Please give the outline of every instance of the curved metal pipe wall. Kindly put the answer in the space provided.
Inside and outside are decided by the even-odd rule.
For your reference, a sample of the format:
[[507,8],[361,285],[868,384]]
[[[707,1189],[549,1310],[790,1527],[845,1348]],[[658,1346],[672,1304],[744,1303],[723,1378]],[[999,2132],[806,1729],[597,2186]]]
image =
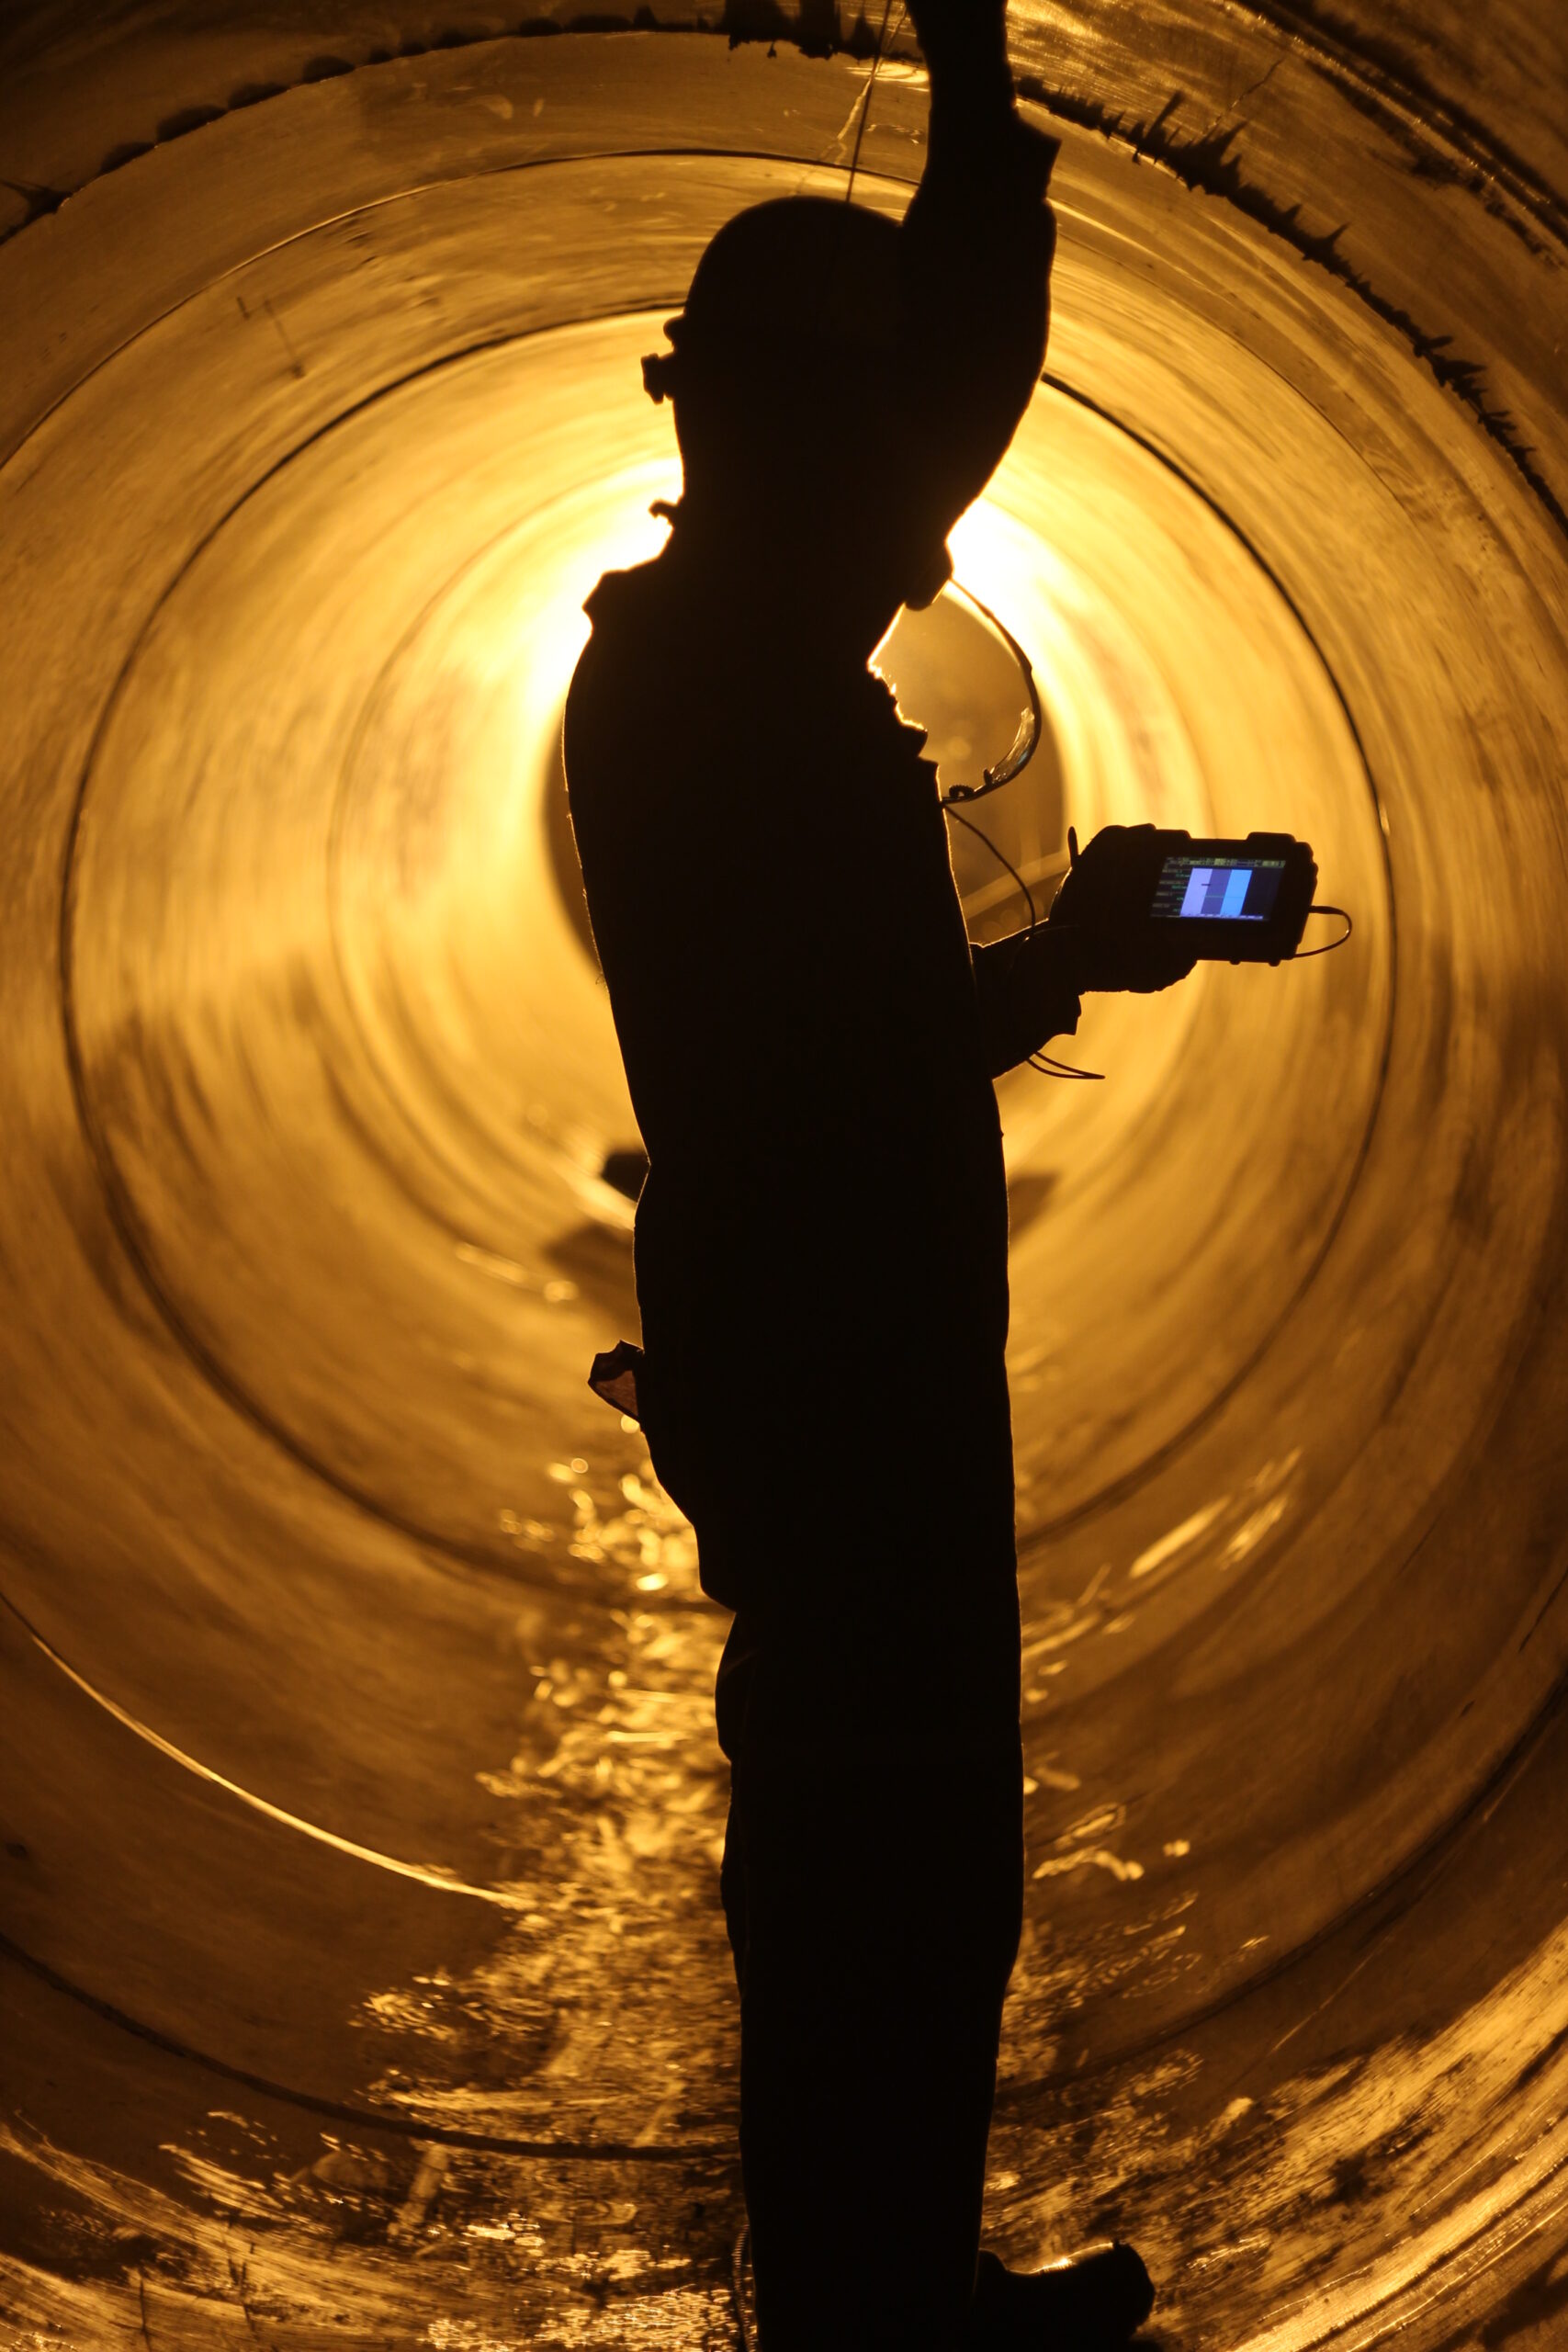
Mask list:
[[[636,368],[716,222],[765,191],[838,185],[860,64],[654,32],[484,39],[305,81],[304,35],[229,22],[258,80],[295,81],[83,183],[0,248],[14,365],[0,396],[5,957],[0,959],[5,1974],[11,2010],[0,2290],[17,2327],[183,2344],[728,2344],[735,2052],[713,1875],[725,1798],[707,1699],[721,1629],[638,1444],[582,1388],[590,1353],[632,1324],[628,1203],[609,1177],[635,1133],[560,836],[558,717],[597,573],[657,546],[674,450]],[[1093,1005],[1074,1050],[1103,1089],[1007,1080],[1032,1883],[993,2141],[989,2233],[1023,2262],[1111,2225],[1147,2246],[1174,2344],[1548,2342],[1568,2157],[1564,1782],[1563,894],[1568,606],[1560,114],[1518,96],[1519,41],[1465,92],[1461,20],[1439,17],[1419,74],[1371,33],[1169,6],[1019,24],[1024,86],[1065,139],[1051,370],[992,492],[956,535],[959,576],[1031,650],[1052,743],[997,821],[1047,870],[1069,818],[1304,831],[1356,936],[1309,973],[1211,970],[1167,1001]],[[899,62],[879,82],[860,197],[896,209],[919,169],[921,85]],[[886,662],[961,758],[968,657],[908,626]],[[60,161],[111,101],[88,69],[78,122],[27,134]],[[996,897],[960,842],[977,921]]]

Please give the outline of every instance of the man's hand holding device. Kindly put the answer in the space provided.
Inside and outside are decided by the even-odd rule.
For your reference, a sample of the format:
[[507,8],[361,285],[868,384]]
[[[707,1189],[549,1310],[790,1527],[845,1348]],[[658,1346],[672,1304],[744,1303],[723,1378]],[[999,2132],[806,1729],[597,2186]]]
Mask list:
[[1046,928],[1066,949],[1080,989],[1152,992],[1187,977],[1200,959],[1277,964],[1296,955],[1312,903],[1318,873],[1309,845],[1288,835],[1255,832],[1245,839],[1196,839],[1183,831],[1143,826],[1105,828],[1081,851],[1069,831],[1070,867],[1050,910]]
[[1028,1059],[1050,1076],[1100,1077],[1043,1054],[1050,1038],[1074,1034],[1084,991],[1156,992],[1189,976],[1200,959],[1274,964],[1325,950],[1299,947],[1318,874],[1309,845],[1285,834],[1256,833],[1238,839],[1195,839],[1186,832],[1145,826],[1104,828],[1082,851],[1069,830],[1070,866],[1045,921],[973,953],[989,1072],[995,1077]]

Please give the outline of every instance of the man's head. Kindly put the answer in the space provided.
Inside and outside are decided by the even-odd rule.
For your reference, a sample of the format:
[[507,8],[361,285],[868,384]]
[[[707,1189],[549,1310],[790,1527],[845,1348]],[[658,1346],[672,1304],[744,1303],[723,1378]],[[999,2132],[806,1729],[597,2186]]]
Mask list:
[[929,600],[946,575],[944,536],[948,522],[924,500],[914,424],[918,404],[901,292],[898,225],[883,215],[841,201],[795,197],[762,204],[734,217],[715,236],[698,264],[683,311],[666,326],[673,351],[644,360],[644,380],[653,399],[671,398],[686,480],[683,509],[733,548],[750,548],[760,562],[791,571],[827,571],[892,616],[899,603]]

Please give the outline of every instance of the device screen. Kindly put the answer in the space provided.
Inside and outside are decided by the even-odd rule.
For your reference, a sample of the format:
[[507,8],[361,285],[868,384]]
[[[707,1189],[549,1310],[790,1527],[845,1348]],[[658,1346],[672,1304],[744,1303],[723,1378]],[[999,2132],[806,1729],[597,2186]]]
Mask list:
[[1272,913],[1285,866],[1284,860],[1234,858],[1201,854],[1170,855],[1166,859],[1150,910],[1152,917],[1264,922]]

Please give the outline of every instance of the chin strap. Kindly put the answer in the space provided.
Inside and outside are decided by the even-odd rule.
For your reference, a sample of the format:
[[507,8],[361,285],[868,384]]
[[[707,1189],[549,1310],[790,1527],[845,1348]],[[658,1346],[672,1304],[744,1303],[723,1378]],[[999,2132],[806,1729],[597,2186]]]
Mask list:
[[986,768],[978,786],[953,786],[941,797],[944,809],[977,800],[1016,779],[1033,758],[1043,731],[1043,715],[1032,663],[1022,647],[996,613],[954,579],[948,583],[953,593],[963,597],[1007,645],[1019,668],[1028,701],[1011,747],[1002,761]]

